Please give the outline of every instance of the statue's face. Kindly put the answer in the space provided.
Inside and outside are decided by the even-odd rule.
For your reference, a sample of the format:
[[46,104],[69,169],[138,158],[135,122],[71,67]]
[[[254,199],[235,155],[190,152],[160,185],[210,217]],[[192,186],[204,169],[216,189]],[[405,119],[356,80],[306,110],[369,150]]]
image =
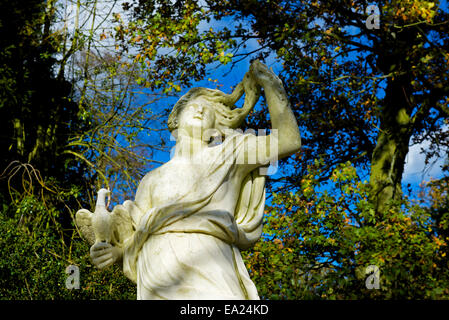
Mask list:
[[185,130],[191,134],[195,132],[203,132],[209,129],[213,129],[215,125],[215,112],[210,102],[202,97],[198,97],[189,102],[181,112],[179,117],[178,128],[181,130]]

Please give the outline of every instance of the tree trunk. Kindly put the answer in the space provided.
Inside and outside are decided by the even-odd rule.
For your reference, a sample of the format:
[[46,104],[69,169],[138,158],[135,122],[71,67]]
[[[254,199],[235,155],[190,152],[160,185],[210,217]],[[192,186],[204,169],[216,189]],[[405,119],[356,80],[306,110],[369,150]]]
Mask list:
[[399,80],[389,82],[380,118],[381,122],[377,143],[372,156],[370,179],[371,191],[371,202],[373,203],[377,213],[381,214],[385,213],[387,206],[390,201],[399,199],[402,195],[402,189],[401,184],[405,161],[409,148],[409,143],[412,132],[412,128],[410,116],[411,107],[408,103],[404,87],[404,82]]
[[20,118],[15,118],[13,121],[14,130],[15,130],[16,145],[15,145],[17,152],[18,155],[23,156],[25,152],[25,129],[23,123]]

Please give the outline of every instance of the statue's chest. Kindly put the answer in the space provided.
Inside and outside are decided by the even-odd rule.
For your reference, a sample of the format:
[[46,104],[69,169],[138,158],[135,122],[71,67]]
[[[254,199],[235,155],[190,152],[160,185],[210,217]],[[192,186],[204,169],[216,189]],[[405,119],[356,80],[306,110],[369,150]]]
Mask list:
[[202,182],[204,179],[204,172],[196,165],[180,163],[174,165],[166,166],[159,171],[151,186],[151,192],[152,204],[156,206],[164,205],[172,201],[175,201],[181,197],[186,198],[184,197],[190,193],[201,194],[201,190]]

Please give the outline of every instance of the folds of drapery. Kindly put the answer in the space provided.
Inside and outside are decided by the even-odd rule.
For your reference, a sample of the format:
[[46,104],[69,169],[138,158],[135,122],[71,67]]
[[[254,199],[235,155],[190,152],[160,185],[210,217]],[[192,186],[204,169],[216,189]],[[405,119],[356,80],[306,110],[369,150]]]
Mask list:
[[116,206],[113,211],[117,217],[122,217],[119,221],[122,225],[117,225],[113,244],[120,246],[124,249],[123,264],[123,271],[128,278],[137,283],[137,261],[140,251],[147,240],[152,234],[163,234],[168,232],[203,233],[211,235],[236,246],[241,249],[249,248],[260,238],[262,231],[262,222],[265,199],[265,176],[259,174],[259,170],[255,169],[245,177],[241,186],[238,202],[234,213],[230,213],[215,211],[207,213],[201,210],[210,202],[214,194],[237,164],[237,159],[243,148],[248,135],[236,133],[226,138],[222,145],[215,147],[217,151],[214,160],[204,167],[204,175],[205,179],[197,182],[201,187],[202,194],[197,194],[190,192],[165,205],[151,208],[139,208],[134,201],[126,200],[123,205]]

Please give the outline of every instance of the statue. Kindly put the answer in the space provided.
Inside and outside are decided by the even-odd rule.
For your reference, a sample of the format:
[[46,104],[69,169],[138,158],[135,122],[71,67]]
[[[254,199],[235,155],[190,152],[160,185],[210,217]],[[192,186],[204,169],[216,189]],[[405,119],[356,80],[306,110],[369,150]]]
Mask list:
[[[265,195],[265,177],[258,170],[273,160],[291,155],[300,149],[301,141],[297,122],[291,109],[281,80],[263,64],[256,60],[251,65],[243,80],[230,95],[217,90],[195,87],[181,97],[174,107],[168,119],[168,128],[177,138],[173,157],[165,164],[146,174],[139,184],[134,201],[127,200],[121,205],[115,206],[108,219],[104,214],[104,198],[107,190],[101,190],[97,204],[105,223],[111,226],[106,240],[96,239],[93,223],[96,214],[84,209],[77,211],[76,222],[82,233],[92,245],[90,252],[93,263],[100,269],[115,263],[120,263],[126,276],[137,284],[137,299],[259,299],[257,290],[245,267],[240,251],[250,247],[261,237]],[[259,99],[261,87],[264,89],[272,126],[271,134],[267,135],[242,134],[237,129]],[[235,108],[234,104],[241,98],[244,93],[245,97],[243,108]],[[224,136],[222,143],[210,142]]]

